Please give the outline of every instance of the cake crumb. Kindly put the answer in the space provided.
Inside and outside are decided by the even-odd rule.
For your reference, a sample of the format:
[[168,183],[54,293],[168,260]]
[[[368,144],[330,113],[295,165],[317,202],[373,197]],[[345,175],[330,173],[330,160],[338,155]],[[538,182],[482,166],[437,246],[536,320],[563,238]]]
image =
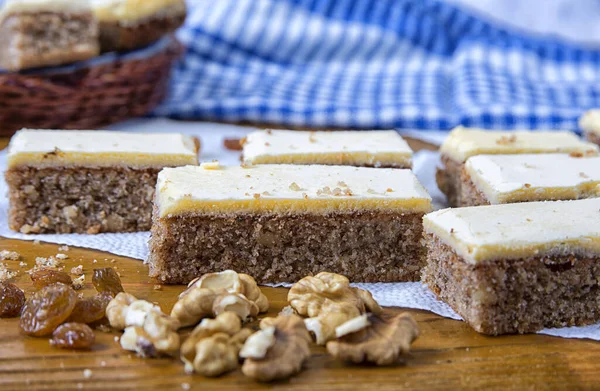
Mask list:
[[191,387],[189,383],[181,383],[181,388],[184,390],[190,390]]
[[83,274],[78,277],[74,279],[72,283],[73,289],[78,290],[83,289],[85,281],[85,274],[84,276]]
[[226,149],[234,151],[241,151],[243,148],[242,139],[236,138],[226,138],[223,140],[223,144]]
[[531,184],[527,183],[525,183],[524,186],[526,188],[530,188],[531,186]]
[[580,172],[579,175],[581,178],[585,178],[586,179],[590,177],[583,172]]
[[455,231],[454,228],[451,228],[450,231],[451,234],[454,234]]
[[69,256],[63,253],[59,253],[55,255],[55,258],[61,260],[65,260],[69,258]]
[[252,168],[253,166],[252,164],[246,161],[242,162],[240,166],[243,168]]
[[112,329],[108,326],[104,324],[101,324],[97,326],[96,329],[97,330],[104,333],[108,333],[112,332]]
[[210,162],[205,162],[200,165],[200,167],[206,170],[220,170],[222,167],[218,161],[214,161]]
[[100,364],[101,367],[106,367],[106,361],[101,361]]
[[317,194],[318,196],[325,195],[331,195],[332,193],[331,189],[327,186],[326,186],[321,189],[317,190]]
[[41,242],[40,241],[36,239],[36,240],[33,241],[33,244],[36,245],[40,245]]
[[70,250],[69,246],[67,245],[63,245],[58,248],[58,251],[61,251],[66,252]]
[[91,262],[95,264],[96,262],[97,264],[97,259],[95,259]]
[[0,282],[4,282],[8,281],[12,279],[18,275],[18,273],[14,271],[11,271],[6,264],[2,263],[0,263]]
[[114,336],[113,339],[113,341],[118,343],[120,339],[119,338],[118,336]]
[[25,262],[21,261],[19,264],[19,266],[23,268],[28,266],[29,265]]
[[273,134],[272,133],[272,130],[270,129],[266,129],[266,133],[269,135]]
[[272,145],[268,142],[264,142],[266,143],[264,144],[266,147],[270,147]]
[[253,196],[253,198],[258,199],[262,196],[258,193],[254,193]]
[[1,251],[0,252],[0,260],[5,261],[3,260],[8,260],[15,261],[20,259],[20,254],[17,252],[15,251],[3,250]]
[[305,199],[308,199],[309,198],[307,193],[302,193],[302,197]]
[[88,369],[84,369],[83,374],[84,378],[88,379],[92,377],[93,375],[93,374],[92,370]]
[[569,156],[575,158],[581,158],[585,155],[582,152],[574,151],[570,153]]
[[268,191],[264,191],[262,194],[262,195],[267,196],[271,195]]
[[289,187],[290,190],[295,191],[301,191],[302,189],[296,182],[292,182]]
[[62,262],[54,257],[50,256],[52,257],[36,257],[35,261],[37,267],[58,268],[62,265]]
[[371,194],[375,194],[377,195],[381,193],[379,193],[374,190],[370,188],[367,191],[367,193]]
[[339,187],[335,187],[337,188],[334,188],[332,192],[334,196],[339,196],[343,195],[342,191]]
[[316,137],[315,136],[315,132],[310,132],[309,138],[309,142],[314,143],[318,142],[317,141]]
[[158,284],[153,286],[153,290],[159,291],[162,290],[163,286],[162,288],[162,285]]
[[78,275],[78,276],[83,274],[83,265],[78,265],[77,267],[73,267],[70,271],[70,273],[74,275]]
[[510,144],[515,143],[517,139],[516,135],[512,134],[514,135],[508,136],[501,136],[496,142],[497,144],[502,145],[506,145]]
[[343,187],[348,187],[348,185],[343,181],[339,181],[337,184],[338,186]]
[[390,188],[388,188],[387,187],[386,192],[394,192],[394,190]]

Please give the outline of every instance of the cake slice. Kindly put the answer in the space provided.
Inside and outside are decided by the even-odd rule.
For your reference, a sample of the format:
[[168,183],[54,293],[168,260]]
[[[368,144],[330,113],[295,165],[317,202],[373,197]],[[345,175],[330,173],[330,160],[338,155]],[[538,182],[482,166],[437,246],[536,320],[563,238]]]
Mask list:
[[248,135],[243,144],[243,160],[250,164],[302,164],[341,165],[386,168],[412,168],[412,150],[403,138],[395,131],[309,131],[273,130],[255,131]]
[[538,201],[571,200],[596,197],[600,197],[600,157],[581,157],[576,154],[525,154],[521,155],[480,155],[469,158],[465,163],[461,179],[461,206],[470,206]]
[[102,51],[124,51],[139,48],[155,42],[165,35],[173,32],[184,23],[187,13],[185,0],[91,0],[94,8],[94,13],[100,24],[100,39]]
[[451,306],[476,331],[487,334],[523,333],[534,332],[546,327],[560,327],[591,324],[600,321],[600,198],[586,200],[521,203],[440,210],[424,216],[424,227],[428,249],[427,264],[423,272],[423,280],[436,295]]
[[98,25],[93,15],[89,1],[59,0],[7,0],[0,10],[0,67],[12,71],[17,71],[30,68],[60,65],[93,58],[99,54]]
[[460,206],[462,203],[460,199],[461,193],[461,175],[465,161],[472,156],[485,154],[489,155],[496,154],[527,154],[550,153],[573,153],[585,156],[598,156],[598,146],[581,140],[573,133],[562,131],[493,131],[478,129],[470,129],[458,127],[451,132],[440,148],[442,167],[438,169],[436,176],[438,187],[447,196],[450,206]]
[[5,174],[9,189],[10,204],[9,223],[11,229],[24,233],[85,233],[146,231],[151,228],[153,197],[158,173],[162,168],[192,164],[197,164],[197,146],[192,138],[178,134],[147,134],[100,131],[71,131],[21,130],[10,141],[8,156],[8,169]]
[[588,110],[580,119],[579,124],[580,128],[583,129],[584,134],[587,140],[595,144],[600,145],[600,109]]
[[186,283],[205,273],[229,269],[249,274],[262,283],[294,282],[307,275],[328,271],[343,274],[353,281],[384,282],[418,280],[424,263],[425,250],[422,244],[422,216],[431,209],[431,198],[410,170],[383,169],[314,165],[260,165],[248,167],[223,167],[214,162],[197,167],[167,168],[159,174],[150,245],[150,275],[166,283]]

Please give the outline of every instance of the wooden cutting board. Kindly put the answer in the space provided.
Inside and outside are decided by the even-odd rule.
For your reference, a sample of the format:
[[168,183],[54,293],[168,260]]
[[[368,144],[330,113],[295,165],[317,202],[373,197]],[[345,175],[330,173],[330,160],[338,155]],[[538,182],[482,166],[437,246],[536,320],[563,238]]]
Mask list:
[[[378,391],[404,389],[598,389],[600,385],[600,343],[587,340],[563,339],[538,335],[487,337],[474,332],[464,323],[443,318],[426,311],[389,308],[391,312],[408,311],[416,318],[422,333],[414,345],[406,364],[383,368],[344,364],[329,357],[324,349],[314,346],[312,357],[301,374],[286,381],[263,385],[244,377],[239,370],[215,379],[185,374],[181,363],[176,359],[140,359],[130,352],[122,351],[115,339],[120,333],[96,332],[97,343],[91,351],[80,352],[56,349],[49,346],[48,339],[26,337],[19,334],[18,319],[0,320],[0,390],[153,390],[242,390],[251,389],[342,390],[361,389]],[[66,253],[65,270],[82,264],[87,281],[83,294],[92,295],[91,275],[93,268],[113,266],[120,272],[125,290],[140,298],[157,302],[167,314],[184,286],[162,286],[160,290],[155,289],[156,282],[149,278],[147,267],[140,261],[91,250],[72,248]],[[25,271],[34,266],[36,257],[46,257],[60,253],[57,245],[26,242],[0,238],[0,248],[19,252],[28,266],[20,269],[17,262],[11,262],[12,268],[22,271],[16,281],[28,294],[32,292],[32,286]],[[286,304],[287,290],[282,288],[263,288],[272,306],[268,315],[276,315]],[[0,148],[7,142],[0,139]],[[417,148],[428,146],[413,144]]]

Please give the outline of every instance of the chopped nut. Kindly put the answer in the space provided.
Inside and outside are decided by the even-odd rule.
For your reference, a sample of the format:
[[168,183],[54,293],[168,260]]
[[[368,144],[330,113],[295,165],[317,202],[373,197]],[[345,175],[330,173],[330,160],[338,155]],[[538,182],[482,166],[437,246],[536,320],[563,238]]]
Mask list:
[[526,188],[530,188],[531,186],[531,184],[527,183],[525,183],[524,186]]
[[61,253],[57,253],[59,254],[56,254],[55,258],[61,260],[65,260],[69,258],[69,256],[65,254]]
[[508,136],[502,136],[495,142],[499,145],[506,145],[510,144],[515,143],[517,139],[516,135],[512,134],[514,135]]
[[25,262],[22,262],[22,260],[19,264],[19,266],[23,268],[28,266],[29,265]]
[[331,189],[327,186],[326,186],[321,189],[317,190],[317,194],[318,196],[325,195],[332,195],[332,193]]
[[73,267],[70,271],[71,274],[76,275],[82,275],[83,273],[83,265],[78,265],[77,267]]
[[17,276],[19,272],[13,271],[11,271],[6,264],[2,263],[0,263],[0,282],[6,282],[11,280]]
[[18,252],[6,250],[2,250],[1,252],[0,250],[0,261],[8,260],[11,261],[16,261],[20,259],[20,255]]
[[265,142],[264,144],[267,148],[268,147],[271,145],[269,142]]
[[115,329],[122,330],[129,326],[139,326],[143,325],[147,314],[154,306],[153,304],[143,300],[139,300],[134,296],[128,293],[120,292],[109,303],[106,309],[106,314],[110,324]]
[[158,284],[153,286],[153,290],[157,290],[158,291],[162,290],[163,287],[161,287],[163,286]]
[[194,330],[181,347],[181,358],[185,365],[185,372],[190,373],[196,372],[209,377],[218,376],[235,369],[238,365],[238,354],[245,340],[252,332],[248,329],[242,329],[241,320],[234,314],[230,312],[225,312],[213,319],[204,319]]
[[570,153],[569,156],[575,158],[580,158],[584,157],[584,154],[582,152],[574,151]]
[[299,191],[303,190],[296,182],[292,182],[289,187],[290,190],[295,191]]
[[394,192],[394,190],[390,188],[388,188],[387,187],[386,192]]
[[268,350],[276,343],[275,334],[275,327],[269,326],[251,335],[246,341],[246,342],[238,355],[242,358],[252,358],[261,359],[265,357]]
[[140,357],[151,358],[158,357],[162,355],[175,355],[180,346],[180,338],[176,331],[179,327],[179,322],[171,317],[162,313],[158,307],[152,306],[145,316],[144,321],[142,326],[136,325],[127,327],[123,335],[120,340],[121,346],[124,350],[135,351]]
[[[303,363],[310,357],[310,336],[301,318],[295,315],[289,316],[279,316],[275,318],[264,318],[260,325],[261,335],[257,337],[249,337],[241,350],[259,355],[267,344],[266,353],[260,358],[248,357],[241,368],[244,375],[263,382],[287,378],[299,372],[302,368]],[[270,331],[265,331],[273,328],[274,342],[269,337]]]
[[200,167],[206,170],[220,170],[222,167],[218,161],[215,161],[211,162],[205,162],[200,165]]
[[183,327],[197,324],[202,318],[215,316],[224,311],[230,310],[235,312],[243,319],[249,316],[254,317],[260,312],[266,312],[269,307],[267,298],[260,290],[253,277],[245,274],[239,274],[231,270],[227,270],[219,273],[209,273],[190,283],[188,289],[181,294],[171,313],[172,317],[178,319]]
[[291,315],[295,315],[296,313],[296,312],[290,305],[283,307],[281,311],[280,311],[278,315],[288,316]]
[[83,377],[87,379],[91,378],[93,375],[93,374],[92,370],[88,369],[84,369],[83,373]]
[[223,142],[225,148],[229,150],[237,151],[241,151],[243,148],[242,139],[236,138],[225,138]]
[[411,343],[419,336],[419,328],[410,314],[400,314],[392,316],[370,314],[366,317],[361,319],[352,319],[338,328],[341,339],[327,342],[327,351],[336,358],[357,363],[369,362],[378,365],[390,365],[396,363],[401,356],[409,352]]
[[382,309],[373,298],[371,294],[367,291],[349,286],[349,280],[344,276],[332,273],[322,272],[313,277],[306,277],[293,285],[288,294],[288,303],[301,315],[311,317],[305,320],[308,329],[315,334],[317,344],[324,344],[335,337],[335,330],[338,326],[355,317],[368,312],[381,313]]
[[54,257],[47,257],[49,258],[41,257],[37,257],[35,261],[37,267],[46,268],[57,268],[61,266],[62,262]]
[[348,186],[345,182],[341,181],[340,180],[337,184],[338,186],[343,187],[348,187]]
[[68,245],[65,245],[58,247],[58,251],[62,251],[66,252],[70,250],[69,246]]
[[586,179],[590,177],[583,172],[580,172],[579,175],[580,177]]
[[253,198],[258,199],[262,196],[258,193],[254,193],[253,196]]
[[85,274],[84,276],[83,274],[78,277],[73,279],[72,282],[73,289],[78,290],[82,289],[84,288],[85,280]]

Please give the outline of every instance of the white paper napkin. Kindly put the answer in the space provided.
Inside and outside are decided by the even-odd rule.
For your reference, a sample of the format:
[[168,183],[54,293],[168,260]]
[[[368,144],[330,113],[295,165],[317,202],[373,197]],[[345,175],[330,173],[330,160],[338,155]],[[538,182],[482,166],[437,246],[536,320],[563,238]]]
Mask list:
[[[142,260],[147,259],[149,233],[83,235],[79,234],[57,235],[25,235],[11,231],[8,227],[7,212],[8,207],[7,186],[4,180],[0,180],[0,236],[16,239],[41,241],[95,249]],[[217,159],[223,164],[239,164],[239,153],[226,150],[223,146],[223,138],[241,138],[248,132],[247,128],[229,125],[202,123],[184,123],[160,119],[162,120],[143,120],[122,124],[118,128],[133,131],[157,132],[174,131],[200,136],[202,143],[201,161]],[[354,284],[372,292],[376,300],[383,306],[394,306],[428,310],[445,317],[460,320],[460,316],[444,303],[436,299],[432,292],[420,283],[373,283],[369,284]],[[435,184],[435,168],[439,161],[439,154],[422,150],[416,154],[414,160],[414,172],[433,197],[435,208],[443,207],[445,200]],[[590,326],[543,330],[539,333],[568,338],[587,338],[600,340],[600,324]],[[6,151],[1,151],[0,156],[0,170],[6,170]],[[419,135],[411,131],[412,138]]]

